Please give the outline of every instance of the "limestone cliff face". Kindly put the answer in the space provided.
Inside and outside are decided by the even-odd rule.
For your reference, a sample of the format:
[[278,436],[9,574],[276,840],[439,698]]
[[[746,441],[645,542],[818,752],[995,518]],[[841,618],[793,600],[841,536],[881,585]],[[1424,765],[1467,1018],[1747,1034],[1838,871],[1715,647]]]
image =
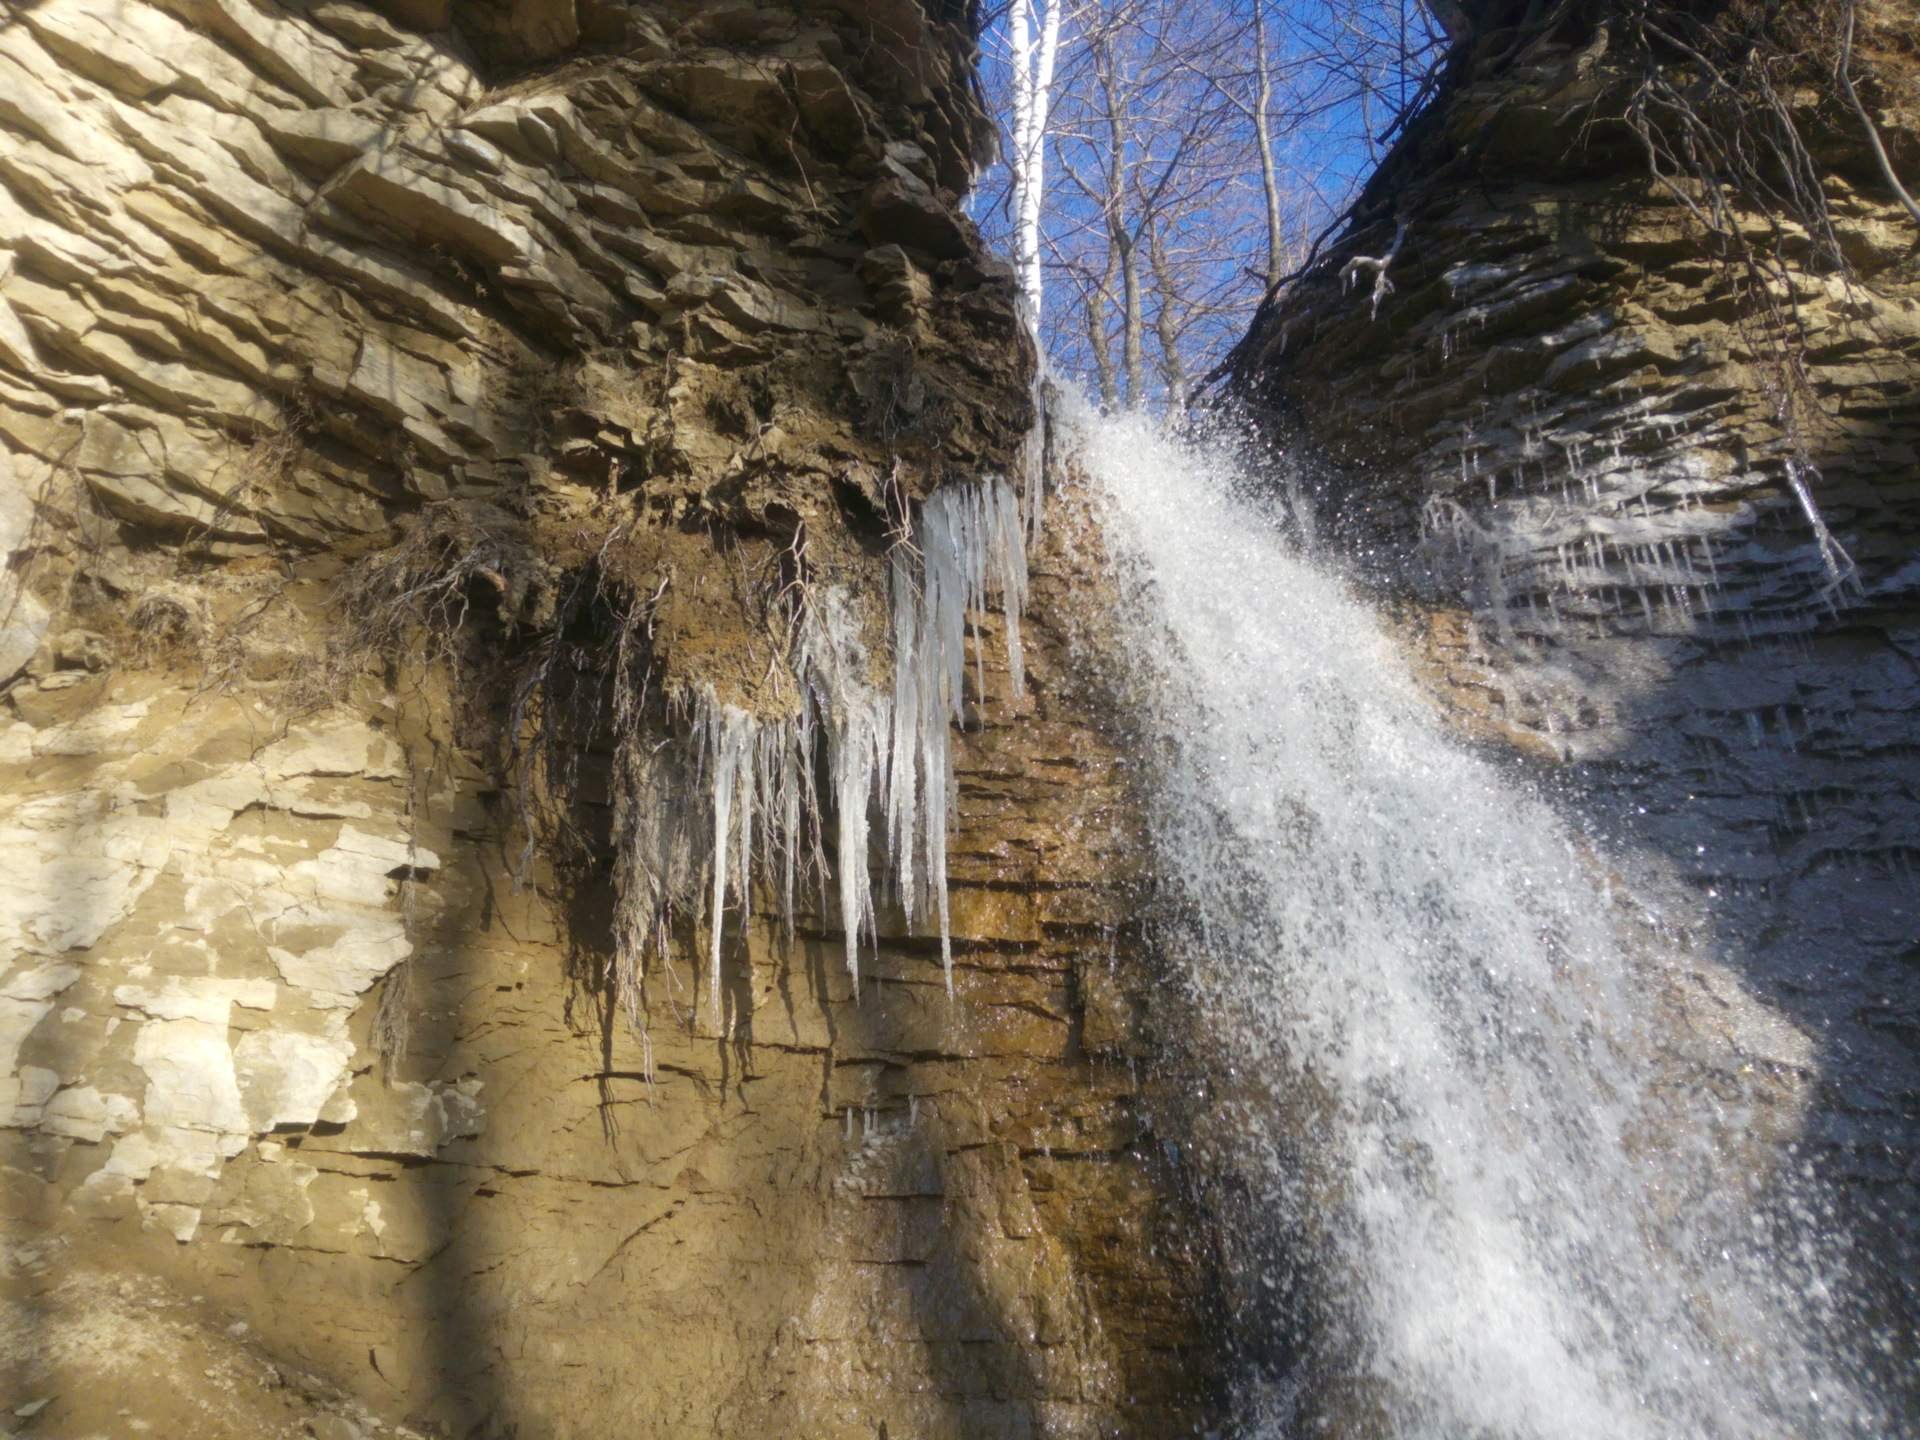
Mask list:
[[[935,940],[884,906],[857,997],[831,903],[726,929],[726,1010],[705,1010],[704,928],[684,916],[648,981],[646,1039],[618,1015],[613,988],[610,708],[634,699],[633,735],[675,744],[676,704],[701,693],[758,714],[780,705],[795,592],[872,593],[912,505],[946,484],[1012,470],[1031,415],[1011,285],[955,209],[981,134],[964,4],[439,2],[50,1],[0,8],[0,913],[0,1209],[6,1232],[0,1385],[36,1434],[862,1435],[1177,1433],[1204,1414],[1212,1383],[1196,1345],[1203,1259],[1183,1247],[1177,1177],[1137,1111],[1143,1035],[1125,774],[1072,683],[1058,611],[1069,569],[1056,539],[1037,554],[1025,698],[1015,698],[989,616],[958,754],[950,1000]],[[651,688],[595,690],[641,644]],[[374,1033],[405,1025],[406,1048],[382,1065]],[[529,732],[550,762],[521,789]],[[577,675],[563,725],[551,676]]]
[[[1515,5],[1479,4],[1444,101],[1419,122],[1371,187],[1355,232],[1263,313],[1235,359],[1235,388],[1290,456],[1282,470],[1311,494],[1321,542],[1399,603],[1435,683],[1474,735],[1532,757],[1546,783],[1579,798],[1628,857],[1649,941],[1691,955],[1692,987],[1675,1009],[1720,1054],[1714,1073],[1687,1077],[1724,1097],[1734,1137],[1801,1138],[1799,1154],[1839,1179],[1857,1210],[1863,1274],[1910,1336],[1920,1150],[1920,1025],[1914,972],[1920,936],[1912,840],[1920,823],[1920,639],[1915,539],[1920,533],[1920,235],[1871,158],[1865,128],[1830,81],[1843,7],[1788,7],[1809,59],[1751,51],[1748,76],[1770,72],[1825,187],[1830,237],[1728,188],[1728,215],[1751,249],[1706,232],[1713,191],[1676,159],[1685,121],[1656,102],[1647,111],[1662,181],[1629,117],[1649,74],[1617,6],[1572,7],[1544,34]],[[1920,75],[1909,6],[1861,3],[1850,72],[1898,175],[1920,176]],[[1653,52],[1667,82],[1713,117],[1710,88],[1682,53]],[[1373,300],[1374,259],[1391,254],[1387,287]]]

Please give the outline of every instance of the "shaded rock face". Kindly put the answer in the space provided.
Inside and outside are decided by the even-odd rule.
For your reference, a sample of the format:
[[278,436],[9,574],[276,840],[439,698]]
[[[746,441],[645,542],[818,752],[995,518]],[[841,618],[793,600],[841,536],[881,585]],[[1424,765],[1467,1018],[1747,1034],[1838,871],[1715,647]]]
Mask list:
[[[825,896],[783,934],[768,905],[725,939],[726,1025],[695,1005],[706,936],[684,922],[650,979],[646,1043],[610,1003],[607,716],[587,705],[560,736],[572,849],[533,845],[502,760],[548,695],[520,683],[540,656],[596,673],[611,645],[645,632],[648,725],[673,735],[669,697],[706,692],[753,711],[777,704],[789,589],[822,582],[871,596],[911,504],[945,483],[1012,471],[1031,413],[1011,283],[956,211],[982,125],[971,84],[972,15],[959,5],[471,3],[98,5],[51,0],[0,17],[0,865],[0,1208],[6,1228],[0,1367],[39,1433],[593,1435],[1186,1433],[1206,1415],[1215,1387],[1199,1343],[1207,1257],[1188,1246],[1179,1176],[1138,1112],[1150,1017],[1130,886],[1138,864],[1125,770],[1075,685],[1060,609],[1074,573],[1057,538],[1037,554],[1024,698],[1013,695],[993,617],[982,617],[951,849],[955,993],[943,986],[938,942],[884,907],[856,997]],[[378,1063],[375,1030],[410,1029],[402,1059]]]
[[[1715,1060],[1678,1081],[1722,1096],[1733,1139],[1767,1137],[1841,1182],[1867,1302],[1911,1344],[1920,1170],[1920,918],[1913,838],[1920,823],[1920,638],[1915,540],[1920,534],[1920,236],[1870,158],[1862,125],[1831,95],[1829,75],[1795,72],[1780,86],[1824,181],[1842,272],[1796,227],[1734,201],[1735,219],[1774,270],[1786,326],[1738,291],[1738,267],[1688,207],[1706,193],[1683,174],[1672,187],[1650,179],[1647,149],[1620,117],[1641,76],[1616,24],[1572,22],[1543,36],[1484,22],[1456,57],[1456,86],[1403,143],[1368,195],[1358,232],[1264,311],[1235,359],[1236,391],[1290,455],[1281,471],[1310,497],[1320,544],[1400,605],[1423,669],[1472,735],[1530,757],[1544,782],[1592,816],[1625,861],[1652,940],[1687,957],[1673,1010]],[[1862,3],[1851,73],[1899,174],[1920,175],[1920,70],[1906,6]],[[1376,309],[1371,266],[1405,225]],[[1802,7],[1819,46],[1834,42],[1818,11]],[[1685,85],[1685,60],[1669,55],[1667,73]]]

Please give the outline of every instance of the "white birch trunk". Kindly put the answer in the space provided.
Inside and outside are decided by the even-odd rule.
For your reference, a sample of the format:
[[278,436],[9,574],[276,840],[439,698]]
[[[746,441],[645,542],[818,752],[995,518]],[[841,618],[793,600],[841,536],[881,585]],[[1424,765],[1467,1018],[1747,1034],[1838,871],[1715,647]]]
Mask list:
[[[1010,159],[1013,180],[1015,264],[1022,311],[1039,354],[1043,293],[1040,229],[1044,197],[1044,149],[1055,61],[1065,0],[1013,0],[1009,22],[1014,108],[1013,154]],[[1030,538],[1039,534],[1044,508],[1045,419],[1040,370],[1036,369],[1033,385],[1036,422],[1025,447],[1023,501],[1025,527]]]
[[1012,165],[1015,212],[1016,271],[1029,324],[1037,337],[1043,296],[1040,231],[1044,194],[1044,153],[1053,75],[1059,40],[1064,0],[1014,0],[1009,19],[1013,80],[1014,124]]
[[1267,255],[1266,276],[1269,289],[1277,288],[1285,272],[1284,232],[1282,226],[1280,184],[1274,152],[1270,115],[1272,99],[1271,70],[1267,47],[1263,0],[1257,0],[1254,9],[1254,42],[1257,83],[1254,119],[1266,213],[1267,233]]

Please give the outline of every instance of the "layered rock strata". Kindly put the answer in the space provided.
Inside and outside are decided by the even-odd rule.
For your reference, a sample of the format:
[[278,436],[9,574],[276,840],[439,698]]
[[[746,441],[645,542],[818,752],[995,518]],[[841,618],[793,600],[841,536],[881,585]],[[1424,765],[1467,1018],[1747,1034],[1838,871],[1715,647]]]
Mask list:
[[[1684,119],[1645,102],[1648,54],[1627,44],[1626,13],[1599,6],[1562,10],[1545,30],[1518,6],[1478,5],[1441,99],[1417,120],[1327,257],[1267,304],[1234,361],[1234,388],[1287,455],[1277,470],[1309,500],[1320,544],[1400,605],[1434,684],[1475,736],[1524,754],[1628,856],[1642,933],[1685,959],[1675,1013],[1718,1059],[1679,1083],[1710,1086],[1725,1100],[1728,1133],[1838,1179],[1873,1322],[1912,1344],[1920,1157],[1920,925],[1913,839],[1920,822],[1920,637],[1914,544],[1920,528],[1920,235],[1872,156],[1867,131],[1832,82],[1845,7],[1786,7],[1807,56],[1754,50],[1748,76],[1769,75],[1822,180],[1829,236],[1674,163]],[[1849,72],[1897,174],[1920,175],[1920,61],[1904,5],[1859,4]],[[1654,51],[1659,76],[1704,108],[1715,95],[1684,53]],[[1773,124],[1762,95],[1747,95],[1749,125]],[[1727,205],[1728,230],[1708,233],[1715,194]]]
[[[771,915],[727,936],[727,1024],[704,1012],[704,945],[683,944],[657,985],[650,1054],[606,1008],[580,950],[607,892],[514,893],[508,808],[473,761],[443,752],[433,779],[408,777],[415,723],[394,707],[292,723],[243,697],[206,697],[140,672],[79,676],[34,698],[7,734],[8,848],[17,954],[6,989],[18,1037],[6,1183],[15,1305],[9,1375],[16,1394],[54,1400],[43,1432],[79,1434],[139,1418],[205,1434],[271,1433],[255,1408],[229,1419],[199,1381],[149,1394],[149,1358],[62,1346],[63,1334],[191,1310],[222,1372],[275,1367],[308,1408],[450,1433],[628,1433],[985,1434],[1184,1433],[1205,1410],[1204,1255],[1190,1252],[1175,1170],[1140,1113],[1144,1041],[1125,768],[1062,683],[1057,634],[1030,626],[1030,699],[1017,707],[998,668],[959,752],[959,816],[952,852],[955,995],[946,997],[937,940],[888,916],[855,997],[832,914],[803,913],[791,942]],[[413,1027],[406,1060],[384,1073],[372,1056],[370,989],[408,956]],[[1064,580],[1042,571],[1037,614]]]
[[1063,551],[1037,555],[1025,698],[1015,698],[991,617],[970,675],[950,860],[954,987],[948,998],[937,937],[883,904],[856,995],[830,899],[723,928],[723,1011],[705,1008],[707,924],[682,910],[646,981],[643,1034],[619,1012],[613,742],[681,745],[692,699],[775,719],[791,698],[793,625],[825,586],[879,604],[891,545],[939,487],[1012,471],[1032,413],[1011,285],[956,210],[981,134],[965,5],[140,3],[49,0],[0,19],[0,685],[0,1211],[7,1227],[0,1365],[33,1433],[596,1435],[1185,1433],[1211,1403],[1200,1333],[1205,1258],[1184,1244],[1178,1172],[1138,1113],[1144,1026],[1125,772],[1065,665]]

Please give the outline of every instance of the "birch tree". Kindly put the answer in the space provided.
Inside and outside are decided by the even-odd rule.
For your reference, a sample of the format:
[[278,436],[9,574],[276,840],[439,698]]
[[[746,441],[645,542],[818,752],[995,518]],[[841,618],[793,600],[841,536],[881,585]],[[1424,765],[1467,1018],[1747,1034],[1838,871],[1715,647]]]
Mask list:
[[1427,95],[1444,41],[1433,15],[1447,0],[992,0],[987,13],[985,78],[1001,121],[1000,159],[971,203],[972,212],[1014,265],[1022,305],[1052,369],[1092,381],[1108,406],[1180,404],[1239,334],[1260,298],[1282,284],[1337,224],[1377,155]]
[[1009,62],[1012,72],[1012,152],[1009,158],[1014,206],[1015,269],[1028,321],[1038,339],[1043,312],[1042,216],[1045,199],[1045,151],[1054,76],[1066,0],[1013,0],[1009,17]]
[[1256,80],[1252,113],[1263,194],[1267,235],[1266,256],[1266,281],[1269,289],[1277,287],[1283,274],[1284,234],[1280,180],[1272,130],[1272,56],[1269,50],[1264,0],[1254,0],[1252,11],[1252,40]]

